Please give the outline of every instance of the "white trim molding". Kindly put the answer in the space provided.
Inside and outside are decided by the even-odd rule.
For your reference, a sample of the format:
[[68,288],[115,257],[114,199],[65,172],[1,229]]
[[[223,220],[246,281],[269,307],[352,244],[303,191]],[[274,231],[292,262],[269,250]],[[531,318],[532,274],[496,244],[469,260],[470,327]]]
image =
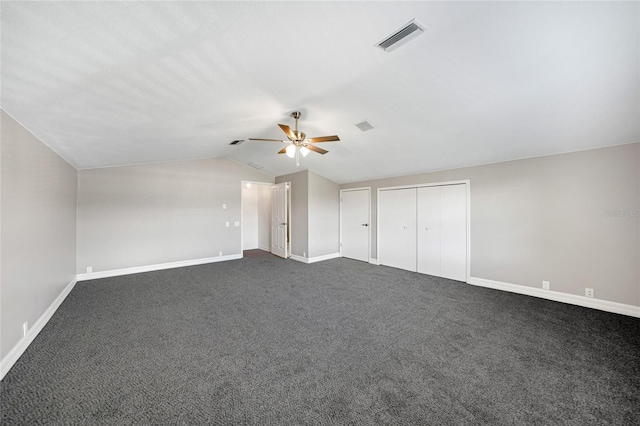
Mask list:
[[301,256],[292,254],[288,257],[291,259],[300,262],[305,263],[309,263],[308,260],[308,258]]
[[290,259],[298,261],[304,263],[309,264],[341,257],[340,253],[334,253],[326,255],[309,258],[291,254]]
[[372,258],[371,258],[369,262],[371,264],[375,265],[379,265],[378,259]]
[[640,318],[640,307],[636,306],[630,305],[582,296],[530,287],[521,285],[507,283],[480,278],[470,277],[467,282],[473,285],[536,297],[559,302],[610,312],[635,317]]
[[135,267],[104,271],[80,274],[77,275],[78,282],[87,280],[111,277],[147,272],[197,265],[219,262],[223,261],[234,260],[243,258],[242,253],[230,255],[181,261]]
[[0,363],[0,379],[1,381],[8,372],[33,341],[48,322],[77,283],[77,275],[72,280],[63,290],[36,322],[27,332],[25,336],[16,344]]

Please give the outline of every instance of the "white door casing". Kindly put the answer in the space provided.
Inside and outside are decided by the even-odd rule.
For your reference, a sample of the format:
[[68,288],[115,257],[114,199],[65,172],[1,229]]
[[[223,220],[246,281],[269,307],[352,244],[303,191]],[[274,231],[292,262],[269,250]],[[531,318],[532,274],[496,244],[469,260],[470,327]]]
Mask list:
[[341,256],[357,260],[368,262],[370,250],[370,188],[347,190],[341,190],[341,216],[340,221],[341,243]]
[[289,183],[281,183],[273,186],[272,191],[271,239],[271,253],[284,258],[288,258],[288,240],[287,236],[288,220],[288,195]]

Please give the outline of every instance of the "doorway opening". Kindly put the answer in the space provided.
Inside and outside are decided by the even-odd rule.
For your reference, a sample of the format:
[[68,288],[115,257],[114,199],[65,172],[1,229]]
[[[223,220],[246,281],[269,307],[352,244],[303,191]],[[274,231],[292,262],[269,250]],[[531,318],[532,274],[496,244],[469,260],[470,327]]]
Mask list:
[[242,196],[241,209],[241,242],[243,251],[257,249],[269,252],[287,259],[290,255],[290,242],[291,236],[290,215],[290,182],[275,184],[260,182],[241,181]]

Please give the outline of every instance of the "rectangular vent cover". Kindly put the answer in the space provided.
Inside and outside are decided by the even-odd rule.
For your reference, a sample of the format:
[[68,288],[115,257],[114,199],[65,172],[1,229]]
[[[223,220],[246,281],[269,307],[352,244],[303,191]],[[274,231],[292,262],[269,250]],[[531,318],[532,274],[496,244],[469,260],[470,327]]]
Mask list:
[[230,145],[238,145],[244,142],[244,140],[235,140],[231,142]]
[[362,122],[355,125],[363,132],[374,129],[374,127],[366,120]]
[[423,33],[425,29],[425,27],[414,19],[393,34],[377,44],[376,47],[378,47],[385,51],[391,51],[410,40]]
[[263,166],[259,164],[254,162],[250,162],[249,164],[248,162],[248,165],[254,168],[259,170],[263,168],[265,166]]

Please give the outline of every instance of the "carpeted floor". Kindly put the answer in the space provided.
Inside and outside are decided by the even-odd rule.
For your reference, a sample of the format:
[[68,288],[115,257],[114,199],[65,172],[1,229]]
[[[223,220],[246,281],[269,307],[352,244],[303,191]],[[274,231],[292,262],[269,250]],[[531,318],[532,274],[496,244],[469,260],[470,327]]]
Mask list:
[[252,250],[241,260],[82,282],[78,283],[54,316],[2,382],[0,404],[2,424],[201,424],[328,425],[332,424],[535,425],[640,424],[640,319],[471,286],[466,284],[345,259],[337,259],[308,265]]

